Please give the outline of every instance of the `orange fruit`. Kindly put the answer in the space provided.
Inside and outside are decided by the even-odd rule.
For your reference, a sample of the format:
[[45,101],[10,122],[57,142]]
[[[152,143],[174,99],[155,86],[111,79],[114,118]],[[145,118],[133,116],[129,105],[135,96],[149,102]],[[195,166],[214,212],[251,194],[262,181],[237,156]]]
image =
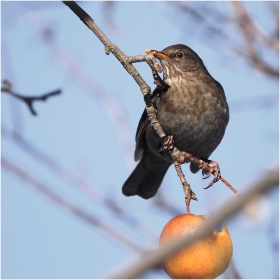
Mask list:
[[[228,267],[232,257],[233,249],[231,239],[226,226],[219,232],[211,232],[204,238],[198,240],[189,246],[181,249],[181,250],[167,258],[163,262],[163,267],[167,274],[173,279],[214,279],[223,273]],[[201,227],[206,220],[206,217],[202,215],[197,216],[192,214],[182,214],[175,217],[168,222],[163,229],[160,238],[160,246],[161,246],[177,238],[189,235],[196,234],[198,228]]]

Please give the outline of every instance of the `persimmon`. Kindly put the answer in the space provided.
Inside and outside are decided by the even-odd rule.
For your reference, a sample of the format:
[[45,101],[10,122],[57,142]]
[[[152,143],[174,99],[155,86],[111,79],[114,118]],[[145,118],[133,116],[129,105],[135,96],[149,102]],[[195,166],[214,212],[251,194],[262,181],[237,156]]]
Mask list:
[[[225,225],[221,231],[209,232],[205,238],[198,240],[189,246],[181,249],[181,250],[167,258],[163,262],[163,267],[167,274],[173,279],[214,279],[223,273],[227,268],[231,260],[233,251],[232,242],[226,226]],[[206,220],[206,217],[202,215],[186,214],[182,214],[175,217],[168,222],[163,229],[160,238],[160,246],[161,246],[177,238],[184,236],[196,234],[197,230],[201,227]]]

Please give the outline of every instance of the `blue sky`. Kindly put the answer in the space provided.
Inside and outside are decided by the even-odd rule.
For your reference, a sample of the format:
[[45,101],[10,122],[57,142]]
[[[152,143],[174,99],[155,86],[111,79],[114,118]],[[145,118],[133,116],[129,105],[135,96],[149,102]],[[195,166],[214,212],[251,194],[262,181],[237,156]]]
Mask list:
[[[134,243],[147,248],[155,248],[162,228],[174,216],[155,205],[153,199],[147,201],[136,197],[124,197],[121,192],[122,185],[133,169],[134,135],[145,104],[137,85],[112,55],[106,56],[103,46],[90,30],[61,2],[35,2],[24,5],[18,2],[1,2],[2,32],[2,79],[10,79],[14,90],[25,95],[38,95],[57,89],[62,89],[62,94],[42,102],[36,102],[34,106],[39,116],[33,117],[24,104],[6,95],[2,94],[2,130],[9,131],[16,130],[27,141],[54,160],[56,164],[44,165],[5,134],[2,138],[2,156],[19,166],[65,198],[125,235]],[[211,157],[219,163],[224,177],[241,193],[262,171],[273,167],[278,161],[278,83],[251,68],[229,49],[227,43],[203,40],[201,28],[186,32],[182,31],[182,16],[177,14],[179,21],[175,20],[176,14],[167,2],[116,2],[109,21],[102,2],[82,2],[81,6],[116,45],[128,55],[143,54],[147,48],[162,49],[170,45],[180,43],[188,45],[199,54],[212,76],[223,85],[230,108],[230,121],[223,141]],[[105,233],[97,227],[92,227],[54,203],[32,187],[2,168],[2,278],[102,278],[138,256],[136,252]],[[244,212],[228,223],[234,246],[233,262],[243,278],[275,278],[278,267],[277,253],[273,252],[271,243],[274,236],[278,241],[278,189],[261,198],[259,205],[260,220],[253,220]],[[200,172],[194,175],[190,173],[188,166],[184,166],[185,175],[200,201],[191,204],[192,213],[207,214],[235,196],[220,182],[206,191],[207,181],[203,180]],[[159,192],[182,214],[185,210],[182,188],[175,171],[171,166]],[[264,28],[270,24],[264,2],[249,2],[248,4]],[[125,211],[124,217],[108,210],[108,204],[104,203],[106,197],[113,198]],[[137,63],[136,68],[150,86],[154,87],[151,72],[147,65]],[[266,96],[271,96],[272,106],[266,107],[261,104],[255,108],[253,101]],[[40,30],[48,26],[53,32],[53,40],[42,40]],[[74,177],[70,182],[58,177],[60,165]],[[168,278],[164,272],[147,272],[142,278]],[[90,194],[82,191],[80,179],[91,182]],[[229,9],[228,3],[212,2],[212,8],[220,10]],[[230,29],[231,34],[236,34],[236,41],[242,42],[236,30]],[[136,221],[141,227],[135,229]],[[247,102],[248,110],[243,109]]]

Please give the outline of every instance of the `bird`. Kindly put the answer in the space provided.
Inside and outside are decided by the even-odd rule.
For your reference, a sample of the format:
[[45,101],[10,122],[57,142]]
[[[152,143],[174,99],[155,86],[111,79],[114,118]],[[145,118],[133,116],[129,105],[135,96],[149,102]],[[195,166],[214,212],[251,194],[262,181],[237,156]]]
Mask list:
[[[163,80],[168,86],[164,88],[157,86],[154,90],[152,96],[152,102],[157,112],[157,118],[167,136],[172,135],[174,140],[174,144],[179,150],[184,151],[197,158],[207,160],[220,143],[225,133],[226,128],[229,121],[229,109],[224,90],[221,84],[212,77],[208,71],[199,55],[188,46],[181,44],[176,44],[168,47],[160,51],[156,51],[155,57],[159,60],[163,69]],[[136,133],[136,146],[134,156],[135,161],[140,161],[137,165],[122,187],[122,193],[126,196],[130,196],[137,195],[145,199],[153,197],[157,192],[169,167],[173,164],[173,160],[168,151],[160,151],[162,144],[162,140],[156,133],[150,123],[146,110],[144,110],[139,122]],[[192,173],[196,173],[200,169],[194,163],[190,163],[190,169]]]

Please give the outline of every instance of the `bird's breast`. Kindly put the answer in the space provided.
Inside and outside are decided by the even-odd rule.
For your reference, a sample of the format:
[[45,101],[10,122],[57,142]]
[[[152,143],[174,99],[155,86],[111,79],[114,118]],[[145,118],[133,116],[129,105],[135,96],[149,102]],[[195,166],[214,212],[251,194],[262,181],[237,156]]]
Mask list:
[[[183,149],[187,152],[195,154],[200,149],[203,157],[212,152],[220,142],[224,134],[228,121],[228,109],[222,89],[217,88],[216,84],[211,82],[206,84],[201,81],[192,81],[185,82],[179,80],[172,84],[165,94],[163,95],[158,103],[157,113],[158,119],[164,130],[168,135],[172,134],[175,140],[175,144],[179,149]],[[209,146],[204,148],[200,146]]]

